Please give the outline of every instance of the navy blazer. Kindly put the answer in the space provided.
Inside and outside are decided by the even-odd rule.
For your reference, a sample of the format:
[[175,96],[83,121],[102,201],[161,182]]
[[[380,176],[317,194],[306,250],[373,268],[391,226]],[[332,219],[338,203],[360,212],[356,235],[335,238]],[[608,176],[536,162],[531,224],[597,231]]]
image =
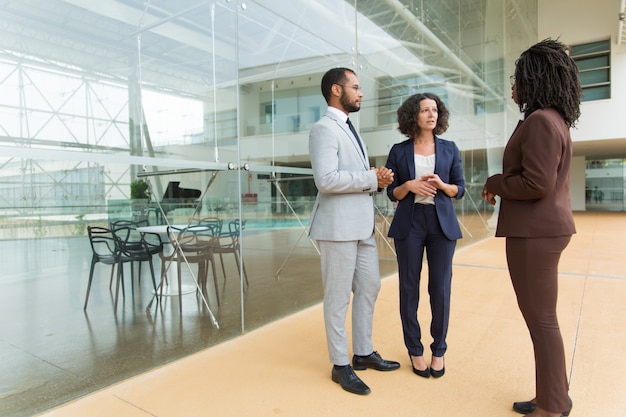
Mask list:
[[[465,184],[461,157],[459,149],[454,142],[435,137],[435,166],[434,173],[438,175],[444,183],[453,184],[458,187],[458,192],[455,198],[459,199],[465,194]],[[385,166],[394,172],[394,179],[392,184],[387,187],[387,194],[392,201],[396,201],[393,195],[394,189],[408,180],[415,179],[414,144],[412,138],[392,146]],[[437,216],[441,227],[446,237],[452,241],[463,237],[459,226],[452,199],[438,189],[434,199]],[[411,225],[413,214],[415,193],[409,192],[405,198],[399,201],[387,236],[394,238],[401,239],[407,238]]]

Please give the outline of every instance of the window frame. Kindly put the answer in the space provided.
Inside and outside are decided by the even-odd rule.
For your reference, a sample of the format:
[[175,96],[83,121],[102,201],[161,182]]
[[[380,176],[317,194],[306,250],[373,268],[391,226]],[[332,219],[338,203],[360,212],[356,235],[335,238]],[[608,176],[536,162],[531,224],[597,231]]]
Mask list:
[[[610,39],[583,44],[575,45],[570,46],[571,51],[570,55],[579,69],[579,73],[581,76],[582,95],[581,102],[607,99],[611,99],[611,46]],[[601,71],[606,73],[606,81],[594,82],[584,82],[584,74],[598,73]],[[588,63],[592,60],[596,60],[603,57],[608,65],[590,66],[581,64]]]

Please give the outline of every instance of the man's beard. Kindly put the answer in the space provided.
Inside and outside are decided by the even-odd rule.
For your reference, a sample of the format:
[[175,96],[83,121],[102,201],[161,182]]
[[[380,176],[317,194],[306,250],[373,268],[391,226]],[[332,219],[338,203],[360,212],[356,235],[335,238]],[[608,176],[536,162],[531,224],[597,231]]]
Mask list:
[[350,102],[347,96],[348,95],[342,94],[341,98],[340,99],[340,104],[342,105],[343,109],[349,112],[349,113],[354,112],[358,112],[360,109],[360,105]]

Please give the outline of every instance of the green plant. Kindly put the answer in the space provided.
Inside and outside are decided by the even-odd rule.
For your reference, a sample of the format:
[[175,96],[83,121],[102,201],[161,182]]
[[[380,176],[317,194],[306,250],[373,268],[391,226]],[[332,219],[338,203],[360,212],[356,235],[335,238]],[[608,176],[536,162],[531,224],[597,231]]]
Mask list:
[[136,179],[130,183],[130,199],[146,199],[150,198],[149,188],[148,183],[140,179]]

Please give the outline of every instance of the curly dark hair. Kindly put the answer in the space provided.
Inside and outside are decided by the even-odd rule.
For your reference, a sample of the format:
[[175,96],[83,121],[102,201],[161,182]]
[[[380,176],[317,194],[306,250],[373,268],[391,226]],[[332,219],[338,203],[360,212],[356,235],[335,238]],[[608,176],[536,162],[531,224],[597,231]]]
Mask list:
[[568,127],[573,127],[580,116],[581,85],[576,64],[568,54],[569,48],[558,40],[546,39],[532,46],[521,54],[515,64],[515,85],[519,109],[527,116],[536,110],[549,107],[556,109],[561,115]]
[[327,71],[322,78],[321,83],[321,91],[327,103],[329,103],[332,85],[337,84],[345,84],[347,77],[346,73],[356,74],[352,69],[341,67],[337,68],[333,68]]
[[409,138],[413,138],[421,132],[416,119],[420,109],[420,102],[425,99],[431,99],[436,102],[438,111],[438,118],[436,126],[433,132],[436,136],[447,131],[448,125],[449,113],[443,101],[436,95],[432,93],[419,93],[411,96],[405,101],[401,105],[397,110],[398,130],[404,135]]

